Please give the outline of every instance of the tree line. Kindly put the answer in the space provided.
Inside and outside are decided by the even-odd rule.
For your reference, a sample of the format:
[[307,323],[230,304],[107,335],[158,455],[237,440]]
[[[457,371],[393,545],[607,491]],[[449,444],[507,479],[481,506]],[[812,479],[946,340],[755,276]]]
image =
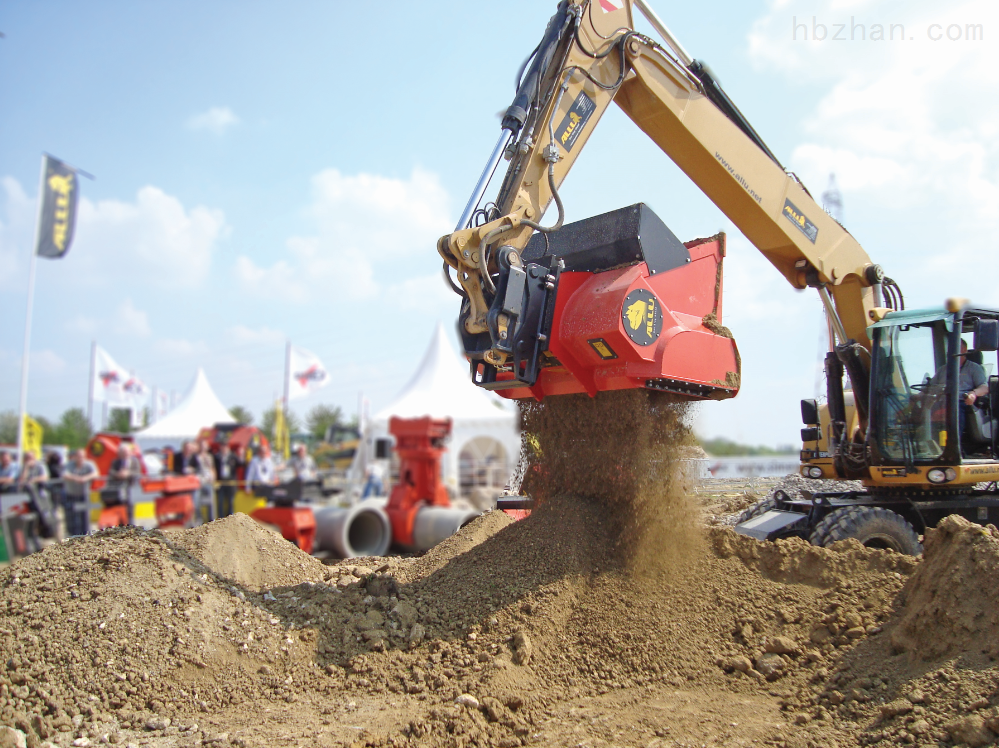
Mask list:
[[[316,404],[306,414],[303,421],[293,410],[286,414],[288,430],[293,436],[304,437],[317,442],[325,441],[329,433],[336,441],[338,433],[351,431],[357,428],[357,418],[346,419],[340,407],[322,404]],[[43,443],[47,445],[63,445],[73,448],[84,447],[93,433],[83,408],[69,408],[54,422],[42,416],[31,415],[43,428]],[[0,411],[0,444],[15,444],[18,437],[18,415],[14,410]],[[135,430],[131,425],[131,412],[127,409],[114,408],[109,411],[107,431],[119,433],[130,433]],[[269,439],[273,441],[277,415],[276,408],[270,408],[262,413],[259,427]],[[245,407],[237,405],[229,409],[236,421],[246,425],[255,425],[254,415]]]

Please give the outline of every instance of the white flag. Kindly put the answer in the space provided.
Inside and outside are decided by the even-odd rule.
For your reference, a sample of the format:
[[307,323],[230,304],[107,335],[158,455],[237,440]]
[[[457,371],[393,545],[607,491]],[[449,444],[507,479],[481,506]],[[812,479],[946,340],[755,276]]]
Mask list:
[[138,428],[143,426],[143,414],[146,406],[149,393],[148,387],[137,377],[132,373],[123,385],[122,389],[129,400],[129,406],[131,409],[131,424],[133,428]]
[[152,406],[152,420],[155,422],[166,416],[169,411],[170,405],[170,398],[168,392],[160,390],[154,390]]
[[328,384],[330,379],[329,373],[316,355],[303,349],[291,347],[288,389],[289,399],[303,397]]
[[109,406],[117,406],[130,407],[132,403],[132,396],[125,391],[124,387],[131,377],[127,371],[113,360],[106,351],[98,346],[95,351],[95,367],[92,400],[107,402]]

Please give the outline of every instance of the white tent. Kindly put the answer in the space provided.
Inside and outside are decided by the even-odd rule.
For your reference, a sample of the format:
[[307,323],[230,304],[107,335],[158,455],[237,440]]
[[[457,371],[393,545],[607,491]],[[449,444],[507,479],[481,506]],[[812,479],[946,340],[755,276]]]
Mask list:
[[464,452],[474,459],[494,458],[510,472],[515,467],[520,447],[516,409],[512,404],[474,385],[470,380],[468,364],[456,354],[447,337],[443,325],[439,323],[424,357],[411,379],[392,403],[374,415],[365,435],[369,454],[375,438],[388,436],[389,419],[393,416],[405,418],[431,417],[452,419],[452,433],[442,468],[445,482],[456,492],[459,486],[459,456]]
[[161,448],[168,445],[177,448],[183,441],[195,438],[203,428],[212,426],[217,423],[235,422],[235,420],[216,395],[208,381],[203,370],[199,368],[190,386],[177,406],[165,416],[147,428],[135,433],[135,440],[143,450]]

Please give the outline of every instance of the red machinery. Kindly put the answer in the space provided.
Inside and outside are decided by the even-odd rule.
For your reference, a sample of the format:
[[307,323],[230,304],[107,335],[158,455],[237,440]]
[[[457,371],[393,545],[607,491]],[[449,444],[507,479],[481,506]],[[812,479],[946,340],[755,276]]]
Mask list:
[[445,487],[441,480],[441,456],[445,450],[444,444],[451,431],[451,420],[427,417],[412,419],[391,417],[389,430],[396,440],[396,449],[400,462],[398,483],[392,489],[386,510],[392,526],[394,540],[402,546],[412,546],[414,539],[414,527],[417,515],[423,506],[450,507],[450,501]]
[[[142,470],[138,485],[145,494],[159,494],[154,500],[158,527],[184,527],[190,522],[194,515],[193,493],[200,486],[197,476],[171,476],[149,477],[141,453],[135,445],[132,436],[109,433],[97,433],[87,444],[86,451],[97,467],[102,477],[93,482],[92,489],[99,492],[107,486],[107,475],[122,443],[130,444]],[[99,529],[130,524],[129,506],[125,504],[116,504],[102,508],[98,523]]]
[[[305,553],[311,553],[313,547],[316,527],[314,515],[311,507],[294,507],[295,493],[290,485],[273,487],[264,497],[271,505],[253,510],[250,516],[259,522],[277,527],[284,538],[294,543]],[[228,445],[233,454],[237,456],[238,464],[234,478],[241,487],[245,481],[246,471],[255,451],[268,444],[266,437],[257,427],[239,424],[217,424],[211,428],[203,430],[198,437],[208,440],[212,452],[216,454],[224,443]]]
[[277,527],[284,538],[296,544],[300,550],[311,555],[315,539],[316,525],[314,514],[311,508],[307,507],[283,506],[269,506],[254,510],[251,516],[254,520]]

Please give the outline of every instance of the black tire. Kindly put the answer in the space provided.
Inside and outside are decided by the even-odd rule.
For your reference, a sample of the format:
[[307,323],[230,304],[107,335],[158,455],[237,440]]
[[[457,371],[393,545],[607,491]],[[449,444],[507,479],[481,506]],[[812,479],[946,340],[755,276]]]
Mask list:
[[758,502],[742,512],[738,518],[736,524],[742,523],[776,508],[775,500],[771,497]]
[[899,514],[884,508],[864,506],[839,508],[825,516],[815,527],[809,538],[813,545],[827,547],[835,542],[852,538],[869,548],[890,549],[903,554],[917,556],[924,552],[918,536],[911,524]]

